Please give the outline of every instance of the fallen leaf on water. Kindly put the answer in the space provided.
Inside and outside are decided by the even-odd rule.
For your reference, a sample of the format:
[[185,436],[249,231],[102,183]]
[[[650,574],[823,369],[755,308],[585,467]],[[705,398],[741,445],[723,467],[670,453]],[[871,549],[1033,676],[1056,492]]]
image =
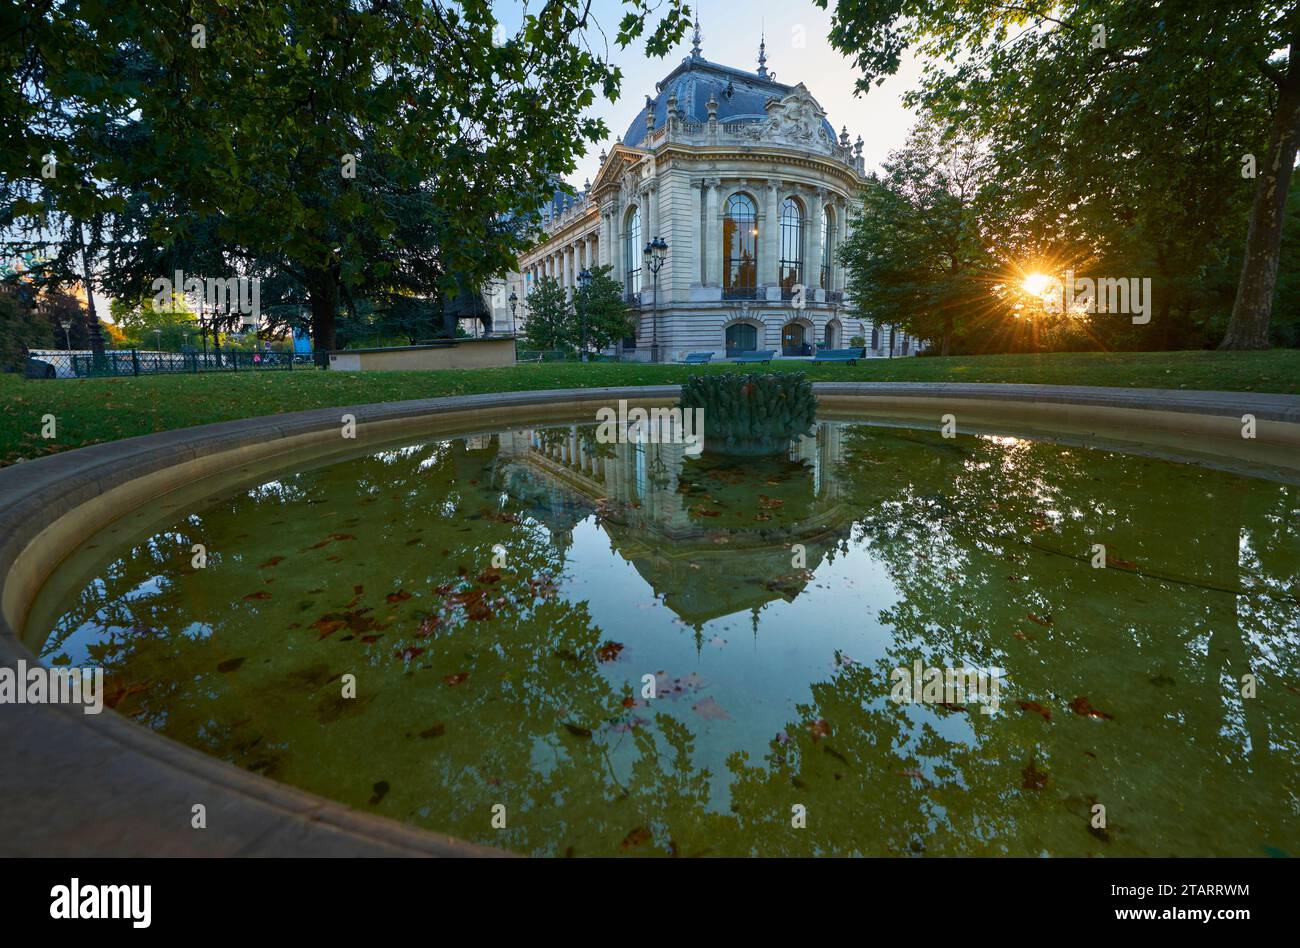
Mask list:
[[342,620],[326,620],[322,619],[312,624],[319,632],[319,640],[325,639],[340,629],[346,627],[347,623]]
[[631,708],[637,706],[637,699],[630,696],[624,698],[621,705],[625,708]]
[[1107,565],[1118,567],[1123,569],[1136,570],[1138,565],[1134,562],[1118,558],[1111,557],[1106,560]]
[[395,651],[395,656],[402,658],[403,661],[408,661],[424,652],[424,648],[420,647],[411,646],[406,648]]
[[707,720],[731,720],[726,711],[711,697],[706,697],[691,707],[696,713]]
[[395,592],[391,593],[386,596],[386,600],[390,605],[401,601],[408,600],[412,597],[412,594],[403,589],[399,589]]
[[245,595],[243,598],[245,601],[258,600],[263,600],[271,598],[271,594],[266,591],[259,591]]
[[652,838],[650,831],[644,827],[637,827],[628,833],[620,844],[620,848],[625,851],[648,841]]
[[442,680],[445,685],[452,686],[456,686],[464,682],[469,676],[469,672],[460,672],[444,676]]
[[596,653],[599,661],[604,662],[611,662],[616,660],[624,647],[621,643],[611,641],[607,641],[598,647]]
[[587,728],[565,722],[564,726],[569,732],[575,736],[588,739],[592,737],[592,731]]
[[148,689],[150,682],[144,681],[117,687],[113,690],[106,693],[104,699],[104,704],[111,708],[116,708],[119,703],[126,698],[143,692]]
[[218,671],[224,673],[234,671],[241,667],[246,659],[243,657],[239,657],[220,662],[217,666]]
[[1050,710],[1037,702],[1019,700],[1016,705],[1022,710],[1035,713],[1040,715],[1047,721],[1051,721],[1051,714]]
[[372,644],[382,638],[382,634],[374,634],[362,636],[361,640],[367,644]]
[[1022,771],[1022,788],[1027,789],[1039,790],[1046,786],[1049,778],[1046,773],[1038,770],[1032,760]]
[[1053,623],[1053,617],[1050,615],[1044,618],[1033,613],[1029,613],[1026,618],[1033,622],[1045,627],[1050,627]]
[[421,732],[419,736],[422,738],[431,738],[443,736],[445,732],[445,725],[442,723],[438,723]]
[[426,637],[432,634],[443,625],[443,620],[438,616],[427,616],[421,623],[415,634],[416,637]]
[[501,580],[501,574],[498,568],[493,567],[485,569],[478,574],[476,581],[482,584],[495,584]]
[[276,555],[261,564],[260,563],[260,568],[267,568],[276,566],[285,559],[285,557]]
[[1114,716],[1110,714],[1095,708],[1091,705],[1087,697],[1083,696],[1078,696],[1070,704],[1070,708],[1075,714],[1107,720],[1113,720]]

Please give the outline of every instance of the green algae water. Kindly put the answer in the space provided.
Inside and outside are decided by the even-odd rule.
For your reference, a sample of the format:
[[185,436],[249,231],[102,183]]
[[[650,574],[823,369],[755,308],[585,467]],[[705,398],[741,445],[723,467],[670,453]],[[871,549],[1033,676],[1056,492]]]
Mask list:
[[[519,428],[410,444],[218,491],[168,512],[164,528],[106,531],[88,545],[88,579],[34,615],[46,663],[103,666],[108,703],[135,722],[231,763],[372,813],[526,854],[591,856],[866,855],[1257,856],[1300,854],[1300,486],[1082,446],[826,421],[774,458],[686,457],[679,445],[596,444],[591,426]],[[899,669],[979,669],[997,681],[997,700],[896,700]]]

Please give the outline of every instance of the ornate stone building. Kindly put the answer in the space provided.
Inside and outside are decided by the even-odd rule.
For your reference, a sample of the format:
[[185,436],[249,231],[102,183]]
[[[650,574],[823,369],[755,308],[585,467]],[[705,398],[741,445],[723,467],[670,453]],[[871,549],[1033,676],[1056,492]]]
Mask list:
[[[843,423],[821,421],[809,435],[793,439],[785,456],[737,461],[730,473],[740,475],[733,495],[719,490],[719,458],[689,458],[680,444],[596,444],[593,425],[514,429],[481,439],[475,446],[487,449],[493,436],[498,451],[493,483],[528,505],[528,513],[547,526],[557,547],[567,551],[575,526],[595,513],[613,551],[630,563],[681,621],[697,629],[716,617],[752,611],[756,627],[759,610],[779,598],[791,601],[805,589],[817,565],[843,550],[853,522],[853,507],[842,499]],[[771,475],[780,478],[781,505],[768,511],[757,506],[761,495],[755,487]],[[722,557],[738,581],[723,588],[697,564]],[[701,497],[721,499],[726,497],[729,520],[700,514]],[[806,569],[792,567],[791,550],[795,543],[805,547]],[[759,577],[761,582],[739,581],[739,577]]]
[[[806,86],[781,84],[767,68],[762,44],[756,73],[712,63],[702,57],[697,23],[692,52],[658,86],[623,136],[602,159],[597,177],[576,197],[561,194],[544,210],[544,240],[519,259],[519,270],[506,283],[523,300],[516,323],[522,327],[527,317],[526,296],[541,277],[550,275],[571,291],[583,269],[610,264],[636,314],[635,338],[624,341],[623,357],[672,361],[694,351],[774,350],[779,355],[809,355],[816,347],[845,348],[858,335],[879,355],[887,341],[854,314],[844,297],[844,275],[834,252],[849,232],[864,172],[861,137],[851,146],[847,129],[837,134]],[[646,244],[657,237],[668,245],[656,282],[643,254]]]

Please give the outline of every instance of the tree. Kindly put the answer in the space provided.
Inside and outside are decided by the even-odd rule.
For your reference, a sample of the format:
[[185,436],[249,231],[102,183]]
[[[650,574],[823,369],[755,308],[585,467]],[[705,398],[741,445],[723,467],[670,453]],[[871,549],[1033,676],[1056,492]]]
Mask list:
[[0,290],[0,370],[21,371],[28,350],[53,347],[54,337],[47,321],[36,311],[31,302],[12,290]]
[[[35,298],[36,311],[46,318],[57,346],[69,346],[73,349],[91,349],[91,331],[95,322],[88,311],[86,300],[75,293],[59,288],[49,287],[38,293]],[[105,340],[111,335],[104,331],[105,323],[99,323]],[[64,323],[69,324],[66,333],[63,327]]]
[[576,344],[566,291],[554,277],[541,276],[526,297],[527,315],[523,335],[529,347],[542,350],[570,349]]
[[[950,71],[932,65],[912,103],[926,102],[938,115],[971,123],[969,131],[1003,141],[1007,152],[1032,163],[1059,132],[1074,166],[1059,169],[1066,187],[1051,192],[1075,191],[1075,202],[1055,205],[1059,214],[1104,214],[1126,174],[1140,176],[1154,196],[1162,183],[1185,183],[1193,178],[1170,179],[1166,158],[1182,163],[1191,152],[1211,174],[1193,182],[1192,196],[1212,209],[1219,198],[1226,199],[1225,219],[1201,213],[1194,230],[1170,221],[1171,240],[1183,250],[1204,248],[1197,238],[1231,217],[1244,154],[1254,156],[1257,172],[1235,302],[1222,346],[1226,348],[1267,348],[1287,195],[1300,137],[1300,6],[1269,0],[1182,0],[1177,4],[1140,4],[1114,0],[1033,0],[1009,5],[996,0],[898,0],[890,4],[837,0],[831,36],[833,46],[853,56],[864,74],[858,85],[863,92],[897,70],[907,48],[955,65]],[[1175,277],[1193,273],[1207,258],[1167,253],[1156,244],[1152,261]],[[1165,214],[1176,218],[1183,195],[1176,192],[1162,197]],[[1114,231],[1126,227],[1121,206]],[[1104,185],[1095,172],[1110,164]]]
[[[583,0],[549,0],[512,36],[502,36],[490,4],[375,0],[294,0],[274,5],[236,5],[210,0],[179,6],[142,0],[63,6],[28,0],[21,9],[21,29],[5,34],[0,52],[21,68],[22,87],[4,91],[24,116],[26,152],[5,149],[0,204],[20,233],[10,250],[44,246],[66,280],[71,274],[126,298],[139,298],[151,280],[178,267],[202,275],[283,277],[287,295],[308,304],[316,347],[333,348],[337,314],[363,296],[410,292],[439,297],[508,269],[529,240],[535,213],[586,145],[607,134],[602,122],[583,115],[598,89],[615,96],[622,75],[584,42],[594,23]],[[645,42],[648,52],[662,55],[687,25],[682,0],[671,0]],[[646,33],[652,13],[648,0],[627,0],[617,41],[624,46]],[[31,151],[48,149],[58,158],[58,174],[47,178]]]
[[568,333],[581,344],[584,337],[588,351],[598,350],[617,344],[632,333],[632,318],[624,298],[622,286],[612,275],[612,266],[604,265],[591,269],[591,278],[585,287],[580,287],[574,292],[573,305],[576,314],[580,314],[576,324]]
[[873,175],[863,193],[863,202],[852,232],[838,252],[847,274],[847,288],[862,317],[905,329],[916,336],[939,341],[941,355],[950,355],[957,339],[972,332],[976,326],[988,327],[994,314],[1006,317],[1009,309],[992,293],[996,266],[983,230],[982,211],[988,211],[989,165],[979,145],[968,138],[949,139],[940,125],[923,122],[912,132],[906,146],[890,155],[881,176]]
[[115,299],[109,307],[115,323],[122,331],[123,341],[127,346],[174,351],[179,351],[186,345],[188,336],[198,343],[199,329],[194,315],[182,294],[173,294],[167,306],[157,307],[153,298],[149,297],[134,304]]

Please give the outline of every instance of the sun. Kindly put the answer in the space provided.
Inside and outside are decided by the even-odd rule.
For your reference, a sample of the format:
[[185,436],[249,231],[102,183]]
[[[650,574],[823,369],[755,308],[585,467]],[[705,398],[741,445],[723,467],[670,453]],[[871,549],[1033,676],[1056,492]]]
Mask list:
[[1050,276],[1040,273],[1034,272],[1025,276],[1021,284],[1024,291],[1032,296],[1043,296],[1051,285],[1053,281]]

